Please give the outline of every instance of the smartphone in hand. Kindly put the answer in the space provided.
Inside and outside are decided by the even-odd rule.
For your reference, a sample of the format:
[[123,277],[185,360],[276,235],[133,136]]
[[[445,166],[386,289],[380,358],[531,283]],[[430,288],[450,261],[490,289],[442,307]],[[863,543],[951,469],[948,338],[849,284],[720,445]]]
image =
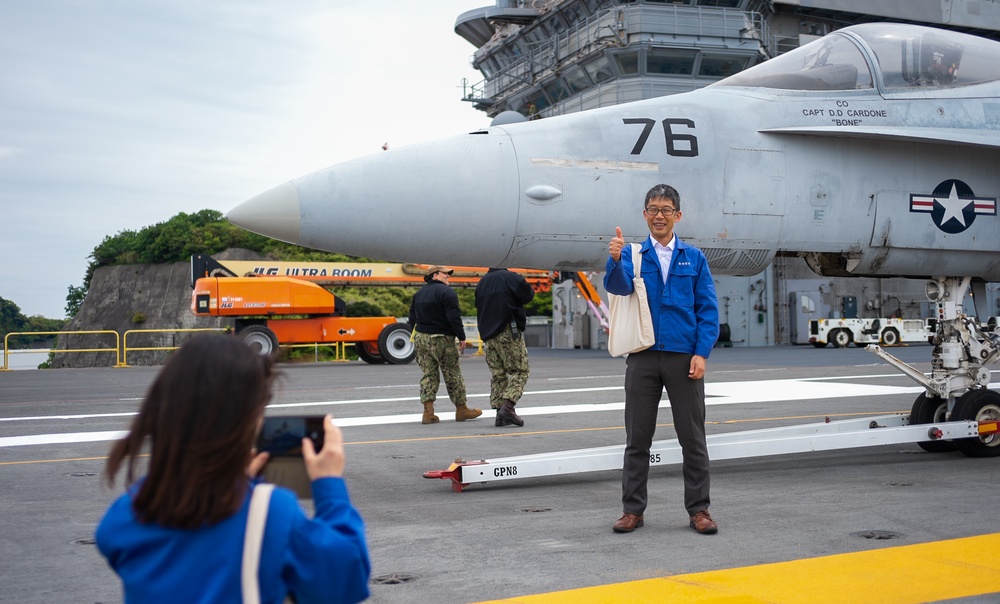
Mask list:
[[315,451],[320,451],[323,446],[325,416],[268,416],[264,418],[262,428],[257,443],[257,452],[269,452],[272,457],[302,457],[302,439],[307,436],[312,440]]
[[324,424],[325,416],[269,416],[264,418],[263,425],[257,441],[257,452],[270,452],[270,457],[262,472],[262,478],[266,481],[293,490],[299,499],[311,499],[311,482],[308,476],[302,456],[302,439],[306,437],[310,438],[316,452],[322,450],[325,431]]

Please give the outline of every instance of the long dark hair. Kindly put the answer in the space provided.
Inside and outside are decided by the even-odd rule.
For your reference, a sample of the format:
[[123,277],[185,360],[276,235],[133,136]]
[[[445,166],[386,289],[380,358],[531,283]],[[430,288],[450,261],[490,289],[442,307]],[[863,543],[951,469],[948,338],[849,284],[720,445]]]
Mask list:
[[235,337],[211,334],[192,337],[169,359],[152,384],[127,436],[113,446],[107,463],[106,476],[110,486],[123,463],[127,464],[126,483],[131,486],[136,480],[136,465],[148,437],[150,454],[147,473],[134,498],[134,507],[139,520],[176,528],[196,528],[217,522],[235,513],[244,500],[247,486],[246,470],[252,455],[252,449],[264,408],[270,399],[275,373],[273,358],[263,357]]

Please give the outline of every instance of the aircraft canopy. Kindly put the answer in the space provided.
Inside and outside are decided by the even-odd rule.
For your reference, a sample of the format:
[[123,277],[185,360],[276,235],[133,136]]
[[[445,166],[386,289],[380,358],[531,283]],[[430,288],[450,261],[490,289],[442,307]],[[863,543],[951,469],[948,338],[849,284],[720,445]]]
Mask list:
[[[888,92],[916,88],[951,88],[1000,80],[1000,43],[975,36],[944,30],[909,25],[878,23],[848,27],[713,84],[717,86],[759,87],[792,90],[847,90],[870,89],[876,85]],[[866,52],[875,58],[873,66],[866,59]]]

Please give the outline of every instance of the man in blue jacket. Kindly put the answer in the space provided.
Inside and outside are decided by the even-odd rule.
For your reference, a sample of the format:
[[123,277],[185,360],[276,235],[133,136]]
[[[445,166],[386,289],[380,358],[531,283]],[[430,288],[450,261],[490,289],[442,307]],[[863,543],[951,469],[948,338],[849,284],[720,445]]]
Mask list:
[[[642,263],[641,277],[644,281],[656,337],[655,345],[646,350],[628,355],[625,382],[626,399],[625,410],[626,445],[623,464],[623,516],[612,525],[615,532],[626,533],[643,526],[643,516],[647,503],[647,488],[650,453],[662,391],[666,389],[683,458],[684,500],[691,527],[701,534],[715,534],[719,529],[709,513],[709,463],[705,427],[704,373],[707,359],[718,337],[719,330],[717,298],[706,258],[700,250],[681,241],[673,234],[674,225],[681,220],[680,195],[673,187],[660,183],[647,192],[643,214],[651,234],[641,245]],[[624,242],[620,228],[616,228],[616,236],[610,240],[604,285],[609,294],[628,295],[634,291],[632,253],[623,253]]]

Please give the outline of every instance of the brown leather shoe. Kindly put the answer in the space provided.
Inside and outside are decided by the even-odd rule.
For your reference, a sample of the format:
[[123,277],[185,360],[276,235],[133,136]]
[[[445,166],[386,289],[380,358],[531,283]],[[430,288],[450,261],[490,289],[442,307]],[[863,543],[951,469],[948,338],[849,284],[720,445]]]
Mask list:
[[690,527],[700,534],[714,534],[718,532],[718,527],[716,523],[711,517],[707,509],[698,512],[694,515],[690,517]]
[[631,532],[644,525],[643,516],[630,513],[624,513],[622,517],[615,522],[613,526],[613,531],[619,533],[626,533]]

